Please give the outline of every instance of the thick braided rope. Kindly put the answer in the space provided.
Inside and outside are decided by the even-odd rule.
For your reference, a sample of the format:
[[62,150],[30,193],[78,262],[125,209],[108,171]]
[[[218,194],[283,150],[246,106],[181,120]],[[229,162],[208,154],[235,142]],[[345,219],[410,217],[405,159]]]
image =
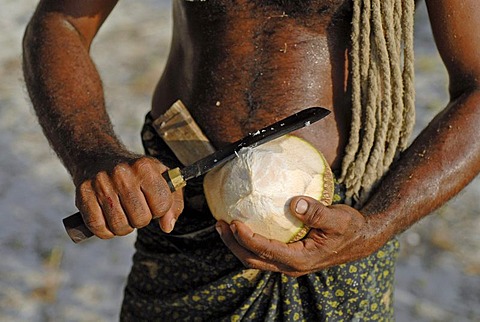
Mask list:
[[414,123],[414,103],[413,32],[415,0],[353,0],[351,65],[352,89],[352,119],[349,142],[346,148],[342,168],[341,181],[347,186],[347,203],[360,205],[364,202],[371,190],[388,169],[395,158],[407,145]]

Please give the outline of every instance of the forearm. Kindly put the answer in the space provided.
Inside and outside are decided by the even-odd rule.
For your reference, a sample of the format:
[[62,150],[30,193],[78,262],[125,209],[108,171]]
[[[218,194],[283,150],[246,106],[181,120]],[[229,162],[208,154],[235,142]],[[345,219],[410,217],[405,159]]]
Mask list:
[[24,40],[24,72],[27,88],[40,123],[46,135],[52,146],[74,178],[78,176],[91,164],[95,164],[105,156],[129,154],[114,135],[111,123],[105,109],[103,91],[101,81],[97,71],[88,53],[89,46],[71,24],[70,24],[58,14],[52,13],[42,19],[32,19],[27,29]]
[[480,143],[478,139],[480,135],[480,115],[477,110],[480,105],[480,92],[475,89],[453,100],[445,110],[437,116],[402,155],[398,161],[377,188],[367,204],[360,211],[367,216],[372,228],[372,233],[380,242],[384,242],[403,231],[442,205],[455,195],[471,181],[480,172]]

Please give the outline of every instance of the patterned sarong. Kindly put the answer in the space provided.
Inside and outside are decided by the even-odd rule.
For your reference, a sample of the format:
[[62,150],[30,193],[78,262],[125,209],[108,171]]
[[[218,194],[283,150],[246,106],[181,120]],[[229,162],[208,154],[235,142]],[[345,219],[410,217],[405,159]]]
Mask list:
[[[185,209],[176,224],[174,231],[169,234],[162,233],[156,221],[138,231],[133,265],[125,291],[121,315],[121,321],[375,321],[393,321],[393,303],[394,269],[398,246],[398,240],[389,241],[383,248],[367,258],[296,278],[289,277],[284,274],[245,268],[223,243],[214,228],[215,222],[206,205],[202,190],[202,178],[188,182],[185,194]],[[157,157],[169,167],[178,166],[179,162],[151,125],[152,119],[148,114],[142,133],[143,143],[147,154]],[[341,186],[336,184],[336,202],[341,202],[343,198],[339,194]]]

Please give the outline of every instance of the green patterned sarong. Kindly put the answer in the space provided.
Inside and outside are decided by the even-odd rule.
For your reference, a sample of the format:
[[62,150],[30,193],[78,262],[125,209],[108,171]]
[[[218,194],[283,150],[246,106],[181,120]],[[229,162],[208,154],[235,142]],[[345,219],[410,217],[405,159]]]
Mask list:
[[[121,315],[121,321],[393,321],[393,302],[394,268],[398,245],[397,240],[392,240],[380,250],[367,258],[296,278],[277,273],[245,268],[223,243],[214,228],[215,222],[206,205],[202,191],[202,178],[194,182],[189,181],[185,194],[185,209],[171,234],[163,233],[156,222],[138,231],[133,265],[125,291]],[[169,167],[178,166],[178,161],[151,126],[152,119],[148,114],[142,133],[143,142],[147,154],[157,157]],[[337,202],[343,199],[337,195]]]

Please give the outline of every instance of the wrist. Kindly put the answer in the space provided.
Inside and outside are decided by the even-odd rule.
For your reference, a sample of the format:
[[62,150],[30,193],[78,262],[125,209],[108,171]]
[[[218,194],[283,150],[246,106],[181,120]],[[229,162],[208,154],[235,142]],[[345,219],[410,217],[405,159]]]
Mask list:
[[98,173],[102,171],[110,171],[119,164],[124,163],[131,163],[143,156],[131,152],[125,149],[112,149],[114,150],[91,151],[91,152],[82,154],[73,164],[71,173],[75,186],[86,180],[94,177]]
[[379,212],[373,213],[367,210],[359,210],[365,216],[366,224],[365,223],[366,230],[364,233],[365,239],[367,239],[370,246],[375,251],[379,249],[386,243],[392,239],[395,235],[394,231],[392,227],[385,214]]

